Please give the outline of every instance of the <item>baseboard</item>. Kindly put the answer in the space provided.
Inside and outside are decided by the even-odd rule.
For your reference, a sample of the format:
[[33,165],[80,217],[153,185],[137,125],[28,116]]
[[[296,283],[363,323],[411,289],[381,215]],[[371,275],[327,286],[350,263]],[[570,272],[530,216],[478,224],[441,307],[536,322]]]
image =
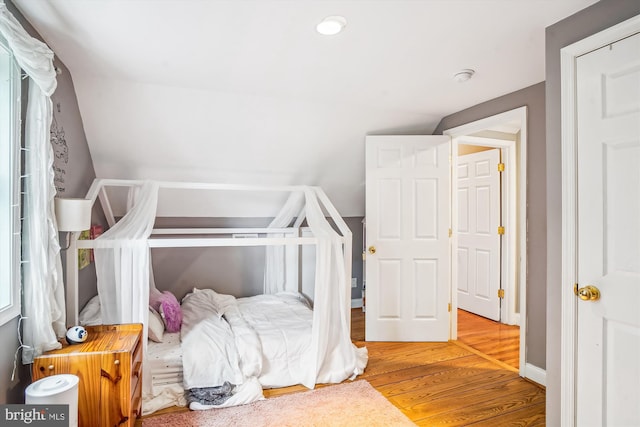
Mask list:
[[525,370],[524,375],[526,378],[539,384],[546,387],[546,370],[542,369],[531,364],[527,363],[525,366]]
[[513,325],[521,326],[520,325],[520,315],[519,313],[515,313],[514,315],[513,313]]
[[351,308],[361,308],[363,305],[362,297],[357,299],[352,299],[351,302]]

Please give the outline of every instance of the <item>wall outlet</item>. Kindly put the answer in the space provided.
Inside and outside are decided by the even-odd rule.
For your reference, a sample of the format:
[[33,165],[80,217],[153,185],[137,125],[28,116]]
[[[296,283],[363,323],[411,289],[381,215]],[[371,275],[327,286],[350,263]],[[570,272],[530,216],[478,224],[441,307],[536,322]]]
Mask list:
[[351,287],[353,288],[357,288],[358,284],[357,282],[357,278],[355,277],[354,276],[351,280]]

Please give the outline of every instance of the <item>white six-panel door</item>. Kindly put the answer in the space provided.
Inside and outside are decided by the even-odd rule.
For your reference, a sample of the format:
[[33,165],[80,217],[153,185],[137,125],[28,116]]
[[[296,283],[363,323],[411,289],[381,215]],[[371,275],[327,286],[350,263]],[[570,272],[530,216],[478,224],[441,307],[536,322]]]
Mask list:
[[449,163],[450,139],[446,136],[367,136],[366,141],[366,241],[369,249],[366,255],[367,305],[365,332],[367,341],[445,341],[449,339],[450,265],[449,259],[450,171]]
[[500,322],[500,299],[497,293],[501,286],[500,236],[497,231],[500,224],[500,173],[497,168],[500,161],[500,153],[497,148],[480,152],[458,156],[457,179],[458,214],[457,221],[458,242],[457,249],[457,278],[458,308],[495,320]]
[[[577,161],[578,287],[585,298],[593,296],[592,300],[579,300],[577,304],[578,315],[576,385],[576,426],[640,426],[640,34],[636,35],[577,58]],[[602,294],[597,300],[588,285],[597,288]]]

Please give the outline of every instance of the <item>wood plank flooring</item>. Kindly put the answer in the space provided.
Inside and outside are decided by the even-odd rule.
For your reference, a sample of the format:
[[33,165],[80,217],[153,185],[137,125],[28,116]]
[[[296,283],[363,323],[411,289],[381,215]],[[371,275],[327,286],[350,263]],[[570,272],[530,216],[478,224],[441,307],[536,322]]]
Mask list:
[[511,366],[517,369],[519,368],[519,346],[520,330],[518,326],[506,325],[491,320],[460,309],[458,309],[458,340],[463,343],[479,351]]
[[[458,342],[430,343],[364,342],[364,315],[360,309],[353,309],[352,314],[352,338],[357,347],[366,346],[369,353],[369,362],[364,374],[358,378],[365,379],[416,424],[422,426],[545,426],[545,388],[519,377],[517,369]],[[302,385],[265,391],[266,398],[307,390]],[[161,412],[181,411],[185,408],[171,408]]]
[[[462,319],[462,334],[476,337],[467,344],[457,342],[437,343],[408,343],[364,342],[364,316],[361,310],[353,309],[352,314],[352,338],[357,346],[367,346],[369,353],[369,364],[361,378],[368,380],[374,387],[419,426],[545,426],[545,391],[543,387],[519,377],[516,367],[506,361],[518,360],[518,345],[515,346],[515,357],[504,352],[504,361],[499,361],[469,346],[479,344],[481,334],[472,334],[472,325],[468,325],[470,319]],[[498,335],[508,342],[513,341],[513,333]],[[495,345],[494,353],[500,353]],[[472,319],[483,323],[482,319]]]

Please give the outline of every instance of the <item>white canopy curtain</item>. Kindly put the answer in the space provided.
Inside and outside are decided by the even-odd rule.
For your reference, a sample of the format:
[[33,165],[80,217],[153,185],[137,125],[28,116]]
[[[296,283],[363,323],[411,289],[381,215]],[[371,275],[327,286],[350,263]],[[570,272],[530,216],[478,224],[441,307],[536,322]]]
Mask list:
[[347,296],[345,292],[347,279],[345,275],[343,249],[341,238],[326,220],[315,193],[312,189],[308,188],[304,190],[306,218],[310,228],[317,239],[313,321],[311,343],[304,365],[309,367],[302,385],[312,389],[317,382],[339,382],[346,377],[352,378],[362,373],[367,364],[368,356],[366,347],[358,348],[351,342]]
[[[152,231],[156,215],[159,186],[157,182],[146,181],[139,187],[132,187],[129,192],[128,211],[116,224],[96,239],[94,252],[96,265],[97,285],[100,301],[102,323],[107,324],[141,323],[148,325],[150,277],[151,265],[148,239]],[[151,392],[152,382],[147,370],[149,363],[143,363],[143,393],[147,394]],[[143,354],[146,355],[147,337],[147,328],[143,326]]]
[[0,5],[0,32],[7,41],[18,64],[29,77],[29,88],[25,138],[25,169],[22,236],[23,313],[26,319],[23,323],[24,345],[32,348],[34,352],[23,352],[23,363],[31,363],[33,355],[38,355],[45,351],[62,347],[56,338],[64,336],[66,328],[65,323],[64,294],[57,228],[54,212],[53,201],[56,192],[53,180],[53,154],[50,142],[50,129],[52,118],[52,104],[50,98],[57,85],[52,52],[45,44],[30,36],[8,10],[3,1]]
[[[264,289],[263,293],[270,294],[285,291],[286,277],[285,246],[267,246],[265,250],[266,251],[265,260]],[[269,228],[280,228],[287,227],[295,217],[303,214],[303,192],[292,192],[281,210],[269,225]],[[268,237],[282,237],[284,234],[273,233],[269,233]]]
[[101,317],[104,324],[147,323],[149,300],[149,285],[150,255],[148,240],[153,228],[156,213],[159,187],[156,182],[146,181],[138,190],[132,188],[135,194],[132,207],[121,220],[95,240],[95,255],[97,283],[101,306]]

